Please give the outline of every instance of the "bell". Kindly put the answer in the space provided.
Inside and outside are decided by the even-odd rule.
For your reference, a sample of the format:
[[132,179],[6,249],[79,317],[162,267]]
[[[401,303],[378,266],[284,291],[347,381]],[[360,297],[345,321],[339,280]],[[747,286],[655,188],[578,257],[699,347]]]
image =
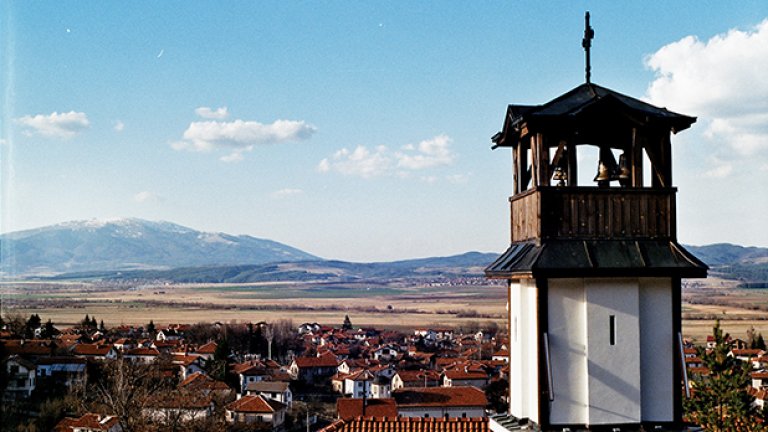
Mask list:
[[598,166],[598,170],[597,174],[593,180],[593,181],[598,182],[599,185],[608,185],[611,179],[610,169],[605,165],[601,159]]
[[553,176],[553,180],[558,180],[557,187],[561,187],[565,186],[565,182],[567,179],[567,174],[563,169],[563,168],[559,166],[555,168]]
[[624,153],[619,156],[618,170],[618,174],[617,178],[622,186],[627,186],[630,180],[631,172],[627,162],[626,154]]

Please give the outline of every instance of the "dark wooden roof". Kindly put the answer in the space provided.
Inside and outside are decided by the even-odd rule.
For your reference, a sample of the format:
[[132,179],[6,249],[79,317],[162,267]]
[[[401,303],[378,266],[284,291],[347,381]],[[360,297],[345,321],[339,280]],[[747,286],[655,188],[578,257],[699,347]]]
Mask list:
[[486,277],[493,278],[538,277],[613,277],[617,276],[638,277],[706,277],[707,266],[674,241],[639,240],[555,240],[539,244],[533,241],[513,243],[500,257],[485,269]]
[[503,130],[492,138],[495,147],[504,146],[514,146],[516,142],[515,135],[519,136],[520,128],[524,126],[541,129],[550,126],[561,126],[583,121],[584,117],[595,115],[599,118],[605,114],[613,115],[620,113],[639,126],[651,126],[669,129],[676,132],[686,129],[695,122],[697,118],[680,114],[658,107],[598,85],[585,83],[542,105],[509,105]]

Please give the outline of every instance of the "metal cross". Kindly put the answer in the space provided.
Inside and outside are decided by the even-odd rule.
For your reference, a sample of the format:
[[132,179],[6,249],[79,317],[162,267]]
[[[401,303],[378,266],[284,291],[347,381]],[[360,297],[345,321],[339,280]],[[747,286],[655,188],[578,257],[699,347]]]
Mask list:
[[591,79],[591,71],[590,56],[591,42],[594,37],[594,31],[590,25],[590,15],[588,10],[585,15],[585,26],[584,37],[582,41],[582,45],[585,50],[586,58],[586,83],[590,85]]

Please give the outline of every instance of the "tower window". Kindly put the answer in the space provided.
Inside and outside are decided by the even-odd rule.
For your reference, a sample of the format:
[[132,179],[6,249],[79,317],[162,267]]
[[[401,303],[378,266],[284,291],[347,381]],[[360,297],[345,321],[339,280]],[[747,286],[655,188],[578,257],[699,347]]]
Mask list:
[[609,342],[612,346],[616,344],[616,320],[615,315],[610,315],[609,318]]

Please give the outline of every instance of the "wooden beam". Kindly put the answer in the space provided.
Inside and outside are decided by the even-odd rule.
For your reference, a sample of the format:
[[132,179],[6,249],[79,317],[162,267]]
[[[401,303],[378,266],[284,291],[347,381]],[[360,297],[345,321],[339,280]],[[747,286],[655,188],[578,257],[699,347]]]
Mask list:
[[630,150],[628,153],[630,166],[631,186],[638,188],[643,187],[643,161],[642,152],[644,143],[644,139],[641,135],[641,132],[636,128],[632,128],[631,135],[631,145]]

